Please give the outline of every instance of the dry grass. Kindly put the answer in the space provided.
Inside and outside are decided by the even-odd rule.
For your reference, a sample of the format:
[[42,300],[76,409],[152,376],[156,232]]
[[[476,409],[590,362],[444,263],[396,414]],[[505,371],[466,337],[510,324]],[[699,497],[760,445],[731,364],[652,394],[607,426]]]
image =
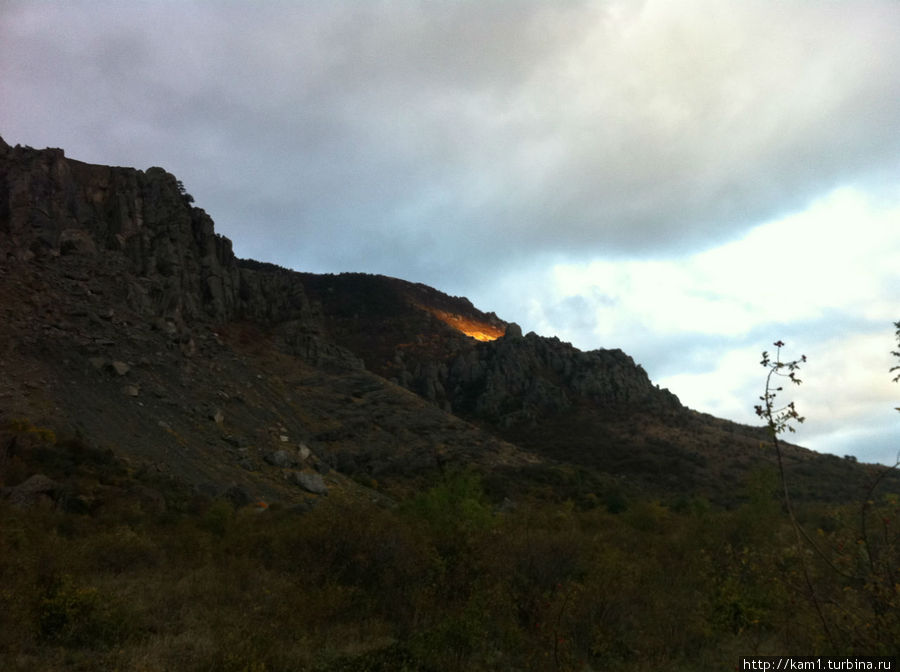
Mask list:
[[[874,613],[867,590],[815,563],[813,577],[840,639],[827,641],[805,593],[797,588],[797,563],[787,524],[765,478],[747,484],[746,504],[731,511],[696,504],[675,510],[650,499],[632,499],[618,516],[599,506],[582,511],[570,503],[522,499],[512,512],[496,513],[473,474],[459,474],[391,509],[336,494],[311,512],[235,510],[228,502],[190,497],[174,482],[161,491],[170,505],[165,511],[141,509],[127,493],[142,483],[102,456],[76,450],[82,461],[60,454],[55,457],[70,495],[99,499],[92,510],[69,512],[47,505],[21,511],[0,500],[0,669],[226,672],[342,672],[370,670],[588,670],[696,669],[697,660],[713,668],[748,652],[775,653],[791,648],[843,654],[888,652],[900,635],[896,612]],[[840,550],[853,539],[854,512],[822,505],[807,514],[823,528],[820,538],[838,565],[852,572],[854,550]],[[896,571],[897,503],[889,498],[872,507],[886,540],[879,546],[885,574]]]

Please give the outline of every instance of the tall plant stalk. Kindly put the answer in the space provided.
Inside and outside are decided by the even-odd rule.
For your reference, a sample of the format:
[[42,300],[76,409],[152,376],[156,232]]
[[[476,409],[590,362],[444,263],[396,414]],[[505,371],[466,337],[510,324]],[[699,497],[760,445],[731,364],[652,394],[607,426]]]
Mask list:
[[799,414],[793,401],[779,407],[776,403],[777,394],[784,389],[777,381],[784,378],[797,385],[802,382],[797,375],[801,364],[806,362],[806,356],[802,355],[799,359],[785,362],[781,362],[780,353],[784,343],[779,340],[774,343],[776,352],[773,360],[767,351],[762,352],[761,365],[768,369],[764,394],[760,399],[763,403],[755,406],[756,414],[766,420],[770,440],[775,450],[783,494],[783,501],[795,535],[798,555],[806,588],[829,642],[834,646],[834,638],[811,578],[808,565],[803,551],[805,538],[813,546],[820,556],[828,560],[802,527],[795,514],[785,473],[783,451],[779,436],[783,431],[795,432],[792,422],[802,423],[806,419]]

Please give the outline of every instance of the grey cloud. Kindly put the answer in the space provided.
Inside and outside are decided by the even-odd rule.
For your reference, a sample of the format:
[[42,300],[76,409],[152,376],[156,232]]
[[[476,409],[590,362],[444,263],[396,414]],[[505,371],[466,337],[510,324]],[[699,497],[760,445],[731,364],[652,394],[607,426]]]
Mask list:
[[[435,285],[526,327],[532,303],[546,301],[546,272],[555,262],[620,257],[677,257],[736,237],[766,220],[780,217],[841,185],[895,189],[900,172],[900,6],[891,0],[842,3],[694,0],[676,3],[619,0],[562,3],[546,0],[463,2],[390,1],[206,2],[121,2],[90,0],[59,3],[7,0],[0,15],[0,132],[7,142],[62,147],[75,159],[143,168],[160,164],[177,175],[235,245],[238,254],[305,270],[379,272]],[[598,293],[539,307],[541,321],[581,348],[622,347],[656,379],[681,373],[708,372],[720,353],[783,339],[803,353],[805,343],[891,326],[853,323],[840,311],[803,324],[789,322],[754,326],[736,338],[694,333],[660,334],[636,315],[611,343],[594,342],[591,307],[610,299]],[[749,413],[759,390],[741,391]],[[861,459],[870,436],[859,435]]]
[[20,94],[4,97],[0,109],[9,141],[64,146],[72,156],[100,162],[164,166],[179,175],[238,247],[266,259],[300,267],[377,270],[441,285],[535,260],[535,255],[669,255],[722,242],[764,219],[805,205],[811,198],[841,183],[897,174],[900,123],[900,13],[888,3],[860,3],[853,13],[804,3],[689,3],[670,10],[656,3],[408,3],[153,3],[13,4],[0,26],[2,75]]
[[844,418],[836,419],[830,416],[827,409],[815,405],[803,407],[802,411],[806,418],[804,425],[797,433],[797,438],[801,444],[821,452],[827,452],[841,456],[853,455],[863,462],[878,463],[889,465],[895,464],[900,458],[896,440],[897,412],[890,403],[864,411],[851,422]]
[[[634,335],[634,340],[627,344],[627,350],[657,377],[688,373],[705,373],[715,370],[718,357],[727,352],[751,348],[760,353],[764,351],[774,353],[773,343],[778,339],[786,344],[785,355],[791,359],[800,357],[804,353],[811,355],[814,349],[829,341],[838,341],[849,334],[890,334],[891,324],[849,314],[842,310],[833,310],[808,320],[792,320],[781,322],[769,322],[757,324],[734,336],[693,332],[685,324],[685,330],[675,334],[657,332],[649,329]],[[747,365],[755,366],[755,360],[750,360]],[[871,372],[877,376],[880,372]]]

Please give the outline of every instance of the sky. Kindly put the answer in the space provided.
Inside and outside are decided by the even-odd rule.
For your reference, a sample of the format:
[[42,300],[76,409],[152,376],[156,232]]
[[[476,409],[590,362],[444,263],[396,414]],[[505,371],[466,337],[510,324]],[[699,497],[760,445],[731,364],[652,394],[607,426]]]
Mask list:
[[791,439],[815,450],[893,464],[900,449],[900,385],[891,382],[900,294],[900,2],[796,0],[506,0],[313,0],[253,2],[238,0],[0,0],[0,134],[9,144],[64,148],[68,157],[99,164],[166,168],[180,179],[240,255],[310,272],[362,271],[424,282],[543,336],[558,336],[582,349],[621,348],[691,408],[740,422],[760,424],[753,411],[765,381],[759,354],[781,339],[787,359],[807,355],[799,386],[783,391],[807,419]]

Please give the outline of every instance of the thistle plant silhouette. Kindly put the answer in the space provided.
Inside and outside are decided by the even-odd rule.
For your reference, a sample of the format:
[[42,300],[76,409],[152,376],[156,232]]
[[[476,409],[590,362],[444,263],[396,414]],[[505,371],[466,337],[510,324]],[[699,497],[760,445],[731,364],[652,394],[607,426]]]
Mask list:
[[[794,424],[804,422],[793,401],[782,403],[777,397],[784,391],[783,380],[799,386],[802,382],[798,375],[800,368],[807,360],[805,354],[794,360],[782,361],[781,357],[784,341],[774,342],[775,356],[764,350],[760,364],[767,369],[764,392],[755,406],[756,414],[766,422],[771,445],[776,455],[784,507],[794,532],[796,543],[796,555],[799,560],[805,591],[815,611],[829,645],[835,650],[839,649],[838,634],[853,647],[863,646],[872,652],[874,646],[883,646],[886,637],[890,639],[897,634],[898,620],[895,616],[900,590],[896,561],[900,535],[888,535],[889,518],[883,518],[884,530],[883,538],[876,539],[870,532],[868,520],[876,505],[875,490],[889,472],[900,466],[900,452],[893,466],[878,468],[863,496],[859,512],[859,526],[855,533],[863,562],[854,563],[855,567],[848,572],[837,565],[844,565],[840,555],[826,553],[800,523],[795,513],[785,472],[783,443],[778,437],[786,431],[795,432]],[[838,608],[838,613],[847,611],[833,598],[823,601],[815,586],[804,542],[835,576],[844,581],[844,592],[853,593],[869,606],[873,619],[854,632],[849,632],[843,627],[837,614],[829,621],[825,607]],[[890,352],[900,360],[900,321],[894,323],[898,350]],[[900,364],[890,368],[891,373],[900,371]],[[896,374],[892,382],[900,382],[900,373]]]
[[774,360],[767,350],[763,352],[760,364],[767,369],[764,394],[759,398],[762,403],[755,406],[756,414],[765,420],[769,431],[769,437],[776,454],[780,481],[782,486],[784,505],[795,534],[797,555],[799,559],[807,594],[815,609],[827,638],[833,647],[834,638],[811,578],[810,570],[803,551],[804,538],[818,551],[821,556],[826,557],[799,523],[795,514],[785,473],[782,445],[778,437],[783,431],[796,432],[792,422],[803,423],[806,419],[799,414],[793,401],[778,406],[778,393],[784,391],[780,381],[785,378],[795,385],[800,385],[802,381],[797,375],[801,365],[807,361],[805,354],[794,360],[781,362],[781,350],[785,345],[783,341],[779,340],[773,344],[776,348]]
[[[895,338],[898,343],[898,348],[900,348],[900,321],[894,322],[895,332]],[[900,359],[900,350],[891,351],[892,356]],[[900,365],[896,365],[890,368],[890,372],[900,371]],[[896,382],[900,381],[900,372],[892,380],[892,382]],[[900,411],[900,408],[896,408],[894,409]]]
[[785,378],[794,384],[800,385],[802,381],[796,376],[801,364],[807,361],[806,356],[802,354],[799,359],[786,362],[781,361],[781,349],[786,344],[779,340],[774,343],[776,350],[774,361],[770,356],[767,350],[763,352],[760,364],[768,369],[764,395],[759,398],[764,403],[755,406],[756,413],[765,420],[778,449],[776,437],[786,429],[791,432],[796,431],[790,423],[794,421],[802,424],[806,418],[799,415],[793,401],[780,407],[776,406],[777,393],[783,391],[783,385],[775,386],[778,379]]
[[770,440],[776,453],[780,480],[782,485],[785,506],[792,522],[797,526],[784,469],[783,450],[778,436],[785,431],[796,432],[792,422],[803,423],[806,419],[798,413],[793,400],[779,407],[777,401],[778,393],[783,391],[784,387],[777,382],[784,378],[796,385],[800,385],[802,381],[797,375],[801,364],[806,363],[806,356],[802,354],[799,359],[781,362],[781,349],[785,344],[780,340],[774,343],[776,350],[774,360],[767,351],[763,352],[760,364],[768,370],[765,386],[764,395],[759,398],[763,403],[755,406],[756,414],[766,421]]

